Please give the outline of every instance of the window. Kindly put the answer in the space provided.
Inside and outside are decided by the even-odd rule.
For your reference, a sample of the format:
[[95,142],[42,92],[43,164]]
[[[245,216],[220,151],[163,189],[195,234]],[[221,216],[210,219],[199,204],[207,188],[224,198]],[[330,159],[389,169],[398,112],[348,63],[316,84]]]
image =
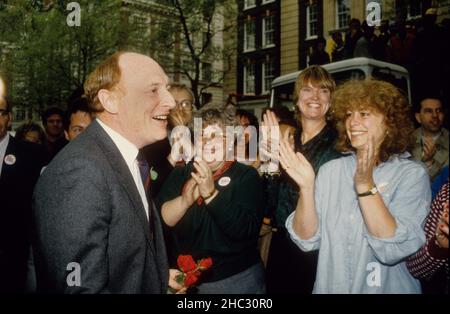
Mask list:
[[181,68],[182,74],[182,78],[183,80],[187,80],[189,79],[188,74],[190,77],[194,77],[194,69],[193,62],[194,61],[186,59],[189,57],[187,57],[182,60]]
[[262,35],[263,41],[263,47],[275,46],[275,17],[273,16],[268,16],[263,18],[262,23],[262,27],[263,37]]
[[275,87],[274,88],[274,107],[281,106],[282,106],[289,108],[292,112],[296,106],[293,100],[294,98],[293,96],[295,88],[295,83],[293,82],[291,83],[286,83],[286,84]]
[[25,109],[21,108],[17,108],[14,113],[14,115],[13,120],[17,121],[21,121],[25,120],[26,116],[26,112]]
[[255,21],[253,20],[248,20],[244,25],[244,51],[248,51],[256,49],[255,48]]
[[211,82],[212,78],[212,65],[213,64],[209,63],[202,62],[201,65],[201,77],[203,81]]
[[262,75],[262,85],[263,83],[262,89],[263,93],[267,93],[270,91],[272,82],[275,77],[274,72],[274,62],[273,60],[269,60],[264,63],[263,62]]
[[262,4],[271,3],[271,2],[275,2],[275,0],[262,0]]
[[407,7],[407,19],[413,19],[420,18],[422,14],[422,1],[418,0],[410,0]]
[[360,69],[355,69],[351,70],[339,71],[332,74],[332,76],[336,83],[336,85],[339,85],[349,80],[363,80],[366,76],[364,72]]
[[137,29],[138,29],[142,36],[149,36],[151,28],[150,29],[151,22],[151,18],[147,16],[135,14],[134,14],[130,16],[130,24],[131,24]]
[[201,94],[201,102],[202,106],[211,102],[213,97],[213,95],[211,93],[203,92]]
[[307,29],[307,37],[308,39],[317,37],[318,33],[318,7],[317,3],[315,3],[307,5],[306,9],[307,25],[306,23]]
[[350,0],[337,0],[336,7],[336,12],[337,16],[336,18],[337,26],[336,24],[337,29],[347,28],[350,20]]
[[256,6],[256,0],[244,0],[244,9],[248,9]]
[[248,64],[248,65],[244,67],[244,94],[255,94],[255,65],[253,64]]
[[408,97],[408,90],[407,81],[405,77],[401,76],[397,76],[390,71],[390,69],[385,68],[381,68],[375,67],[372,72],[371,74],[374,78],[388,82],[399,88],[402,92],[404,96]]

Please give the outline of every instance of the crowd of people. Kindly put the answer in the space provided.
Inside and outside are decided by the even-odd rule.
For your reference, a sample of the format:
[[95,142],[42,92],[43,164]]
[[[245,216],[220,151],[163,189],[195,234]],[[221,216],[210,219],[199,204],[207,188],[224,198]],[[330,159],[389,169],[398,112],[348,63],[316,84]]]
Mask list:
[[[178,293],[218,294],[396,293],[448,293],[448,211],[449,199],[448,166],[448,131],[443,127],[445,108],[441,97],[432,94],[422,99],[414,112],[401,92],[390,83],[375,79],[351,80],[337,87],[329,72],[317,65],[308,67],[298,75],[294,90],[295,114],[282,107],[267,109],[259,121],[253,114],[229,104],[195,108],[192,91],[184,85],[171,83],[160,65],[150,57],[130,52],[117,52],[99,64],[86,80],[83,94],[71,100],[66,113],[54,107],[43,113],[42,126],[31,121],[19,127],[13,137],[9,132],[12,116],[6,90],[0,97],[0,190],[3,202],[0,212],[0,293],[167,293],[169,287]],[[200,276],[194,288],[180,283],[178,257],[190,254],[194,260],[212,258],[212,266]],[[200,130],[196,129],[195,117],[201,119]],[[414,121],[420,126],[414,132]],[[258,128],[270,131],[257,133]]]
[[450,99],[446,86],[449,85],[449,78],[450,70],[447,64],[443,62],[450,53],[450,47],[448,39],[450,35],[450,18],[445,18],[437,24],[437,8],[428,8],[421,20],[408,20],[399,18],[395,21],[382,20],[378,26],[369,26],[366,21],[361,21],[355,18],[350,19],[348,29],[345,33],[338,31],[333,31],[328,39],[321,37],[314,40],[308,54],[308,65],[320,65],[357,57],[365,57],[400,65],[406,68],[410,74],[413,85],[412,87],[420,97],[424,97],[426,93],[438,86],[443,86],[446,102]]

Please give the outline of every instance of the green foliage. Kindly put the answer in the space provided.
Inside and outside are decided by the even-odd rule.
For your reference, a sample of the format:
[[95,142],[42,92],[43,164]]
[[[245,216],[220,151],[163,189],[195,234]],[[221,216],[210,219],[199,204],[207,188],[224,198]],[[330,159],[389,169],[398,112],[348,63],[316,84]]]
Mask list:
[[[216,44],[216,38],[230,29],[230,21],[235,22],[236,13],[231,9],[234,5],[232,1],[216,0],[174,0],[165,2],[171,10],[166,16],[161,16],[154,26],[155,33],[153,37],[153,45],[159,45],[162,51],[171,52],[164,54],[163,58],[158,59],[167,71],[174,74],[181,74],[189,80],[195,97],[196,106],[200,106],[200,96],[203,90],[211,86],[218,86],[223,80],[224,72],[215,70],[212,74],[213,80],[208,82],[201,81],[201,62],[212,63],[216,60],[229,60],[228,55],[232,52],[223,48],[222,39]],[[222,19],[224,23],[217,22]],[[227,69],[229,65],[223,65]]]
[[[214,81],[201,85],[200,78],[200,63],[226,59],[224,48],[214,43],[215,36],[224,31],[223,26],[214,25],[214,18],[220,16],[227,23],[235,20],[235,15],[225,16],[232,1],[216,0],[158,0],[149,4],[149,11],[143,12],[140,6],[125,5],[122,0],[77,0],[81,8],[81,26],[68,27],[67,18],[71,12],[66,9],[69,0],[0,0],[0,71],[7,78],[12,105],[19,105],[42,110],[49,106],[65,106],[71,94],[76,90],[82,88],[83,82],[96,65],[107,56],[120,49],[129,49],[154,56],[169,73],[185,75],[190,81],[198,105],[202,88],[220,83],[223,73],[213,73]],[[147,20],[148,12],[152,17]]]
[[72,11],[66,10],[66,4],[72,1],[40,1],[17,0],[8,2],[7,7],[0,11],[0,49],[3,55],[0,59],[0,68],[6,73],[10,88],[10,96],[15,104],[23,105],[41,110],[48,106],[59,106],[64,107],[70,95],[82,85],[87,76],[100,61],[127,43],[128,35],[128,26],[123,21],[121,13],[121,1],[117,0],[102,1],[82,0],[77,1],[81,8],[81,27],[68,27],[67,22],[67,17]]

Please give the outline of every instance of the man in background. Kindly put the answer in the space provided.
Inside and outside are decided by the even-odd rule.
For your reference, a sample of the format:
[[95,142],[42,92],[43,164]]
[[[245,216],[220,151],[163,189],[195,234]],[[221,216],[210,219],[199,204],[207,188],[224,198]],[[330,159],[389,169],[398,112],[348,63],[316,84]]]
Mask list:
[[414,133],[416,141],[412,154],[414,159],[422,162],[427,166],[431,182],[449,162],[449,132],[443,126],[445,115],[443,106],[441,100],[436,97],[427,97],[420,102],[420,106],[415,114],[416,121],[421,125]]
[[87,99],[84,97],[80,97],[71,102],[68,107],[64,121],[64,131],[65,137],[69,142],[76,138],[79,134],[83,132],[92,121],[92,116],[89,109]]
[[64,130],[63,125],[64,111],[57,107],[53,107],[46,110],[42,115],[42,122],[47,136],[46,141],[47,146],[50,160],[52,160],[56,155],[68,142],[64,137]]

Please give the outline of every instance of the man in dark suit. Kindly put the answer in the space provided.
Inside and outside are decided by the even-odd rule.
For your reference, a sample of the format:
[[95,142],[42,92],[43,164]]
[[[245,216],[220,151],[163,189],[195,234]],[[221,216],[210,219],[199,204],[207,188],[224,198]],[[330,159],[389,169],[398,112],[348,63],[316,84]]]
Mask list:
[[166,127],[169,110],[175,106],[174,100],[168,91],[168,78],[161,67],[153,59],[136,53],[118,52],[99,65],[89,77],[84,86],[91,110],[97,117],[82,134],[72,141],[59,153],[42,174],[34,193],[35,242],[34,247],[38,292],[75,293],[166,293],[169,283],[172,287],[179,288],[170,278],[160,219],[151,200],[146,195],[137,158],[139,148],[167,137]]
[[33,189],[46,159],[45,149],[36,144],[21,142],[9,135],[7,131],[11,124],[11,111],[10,106],[5,97],[0,94],[0,293],[22,293],[26,291],[27,261],[30,249],[30,243],[29,234],[31,214],[31,201]]

